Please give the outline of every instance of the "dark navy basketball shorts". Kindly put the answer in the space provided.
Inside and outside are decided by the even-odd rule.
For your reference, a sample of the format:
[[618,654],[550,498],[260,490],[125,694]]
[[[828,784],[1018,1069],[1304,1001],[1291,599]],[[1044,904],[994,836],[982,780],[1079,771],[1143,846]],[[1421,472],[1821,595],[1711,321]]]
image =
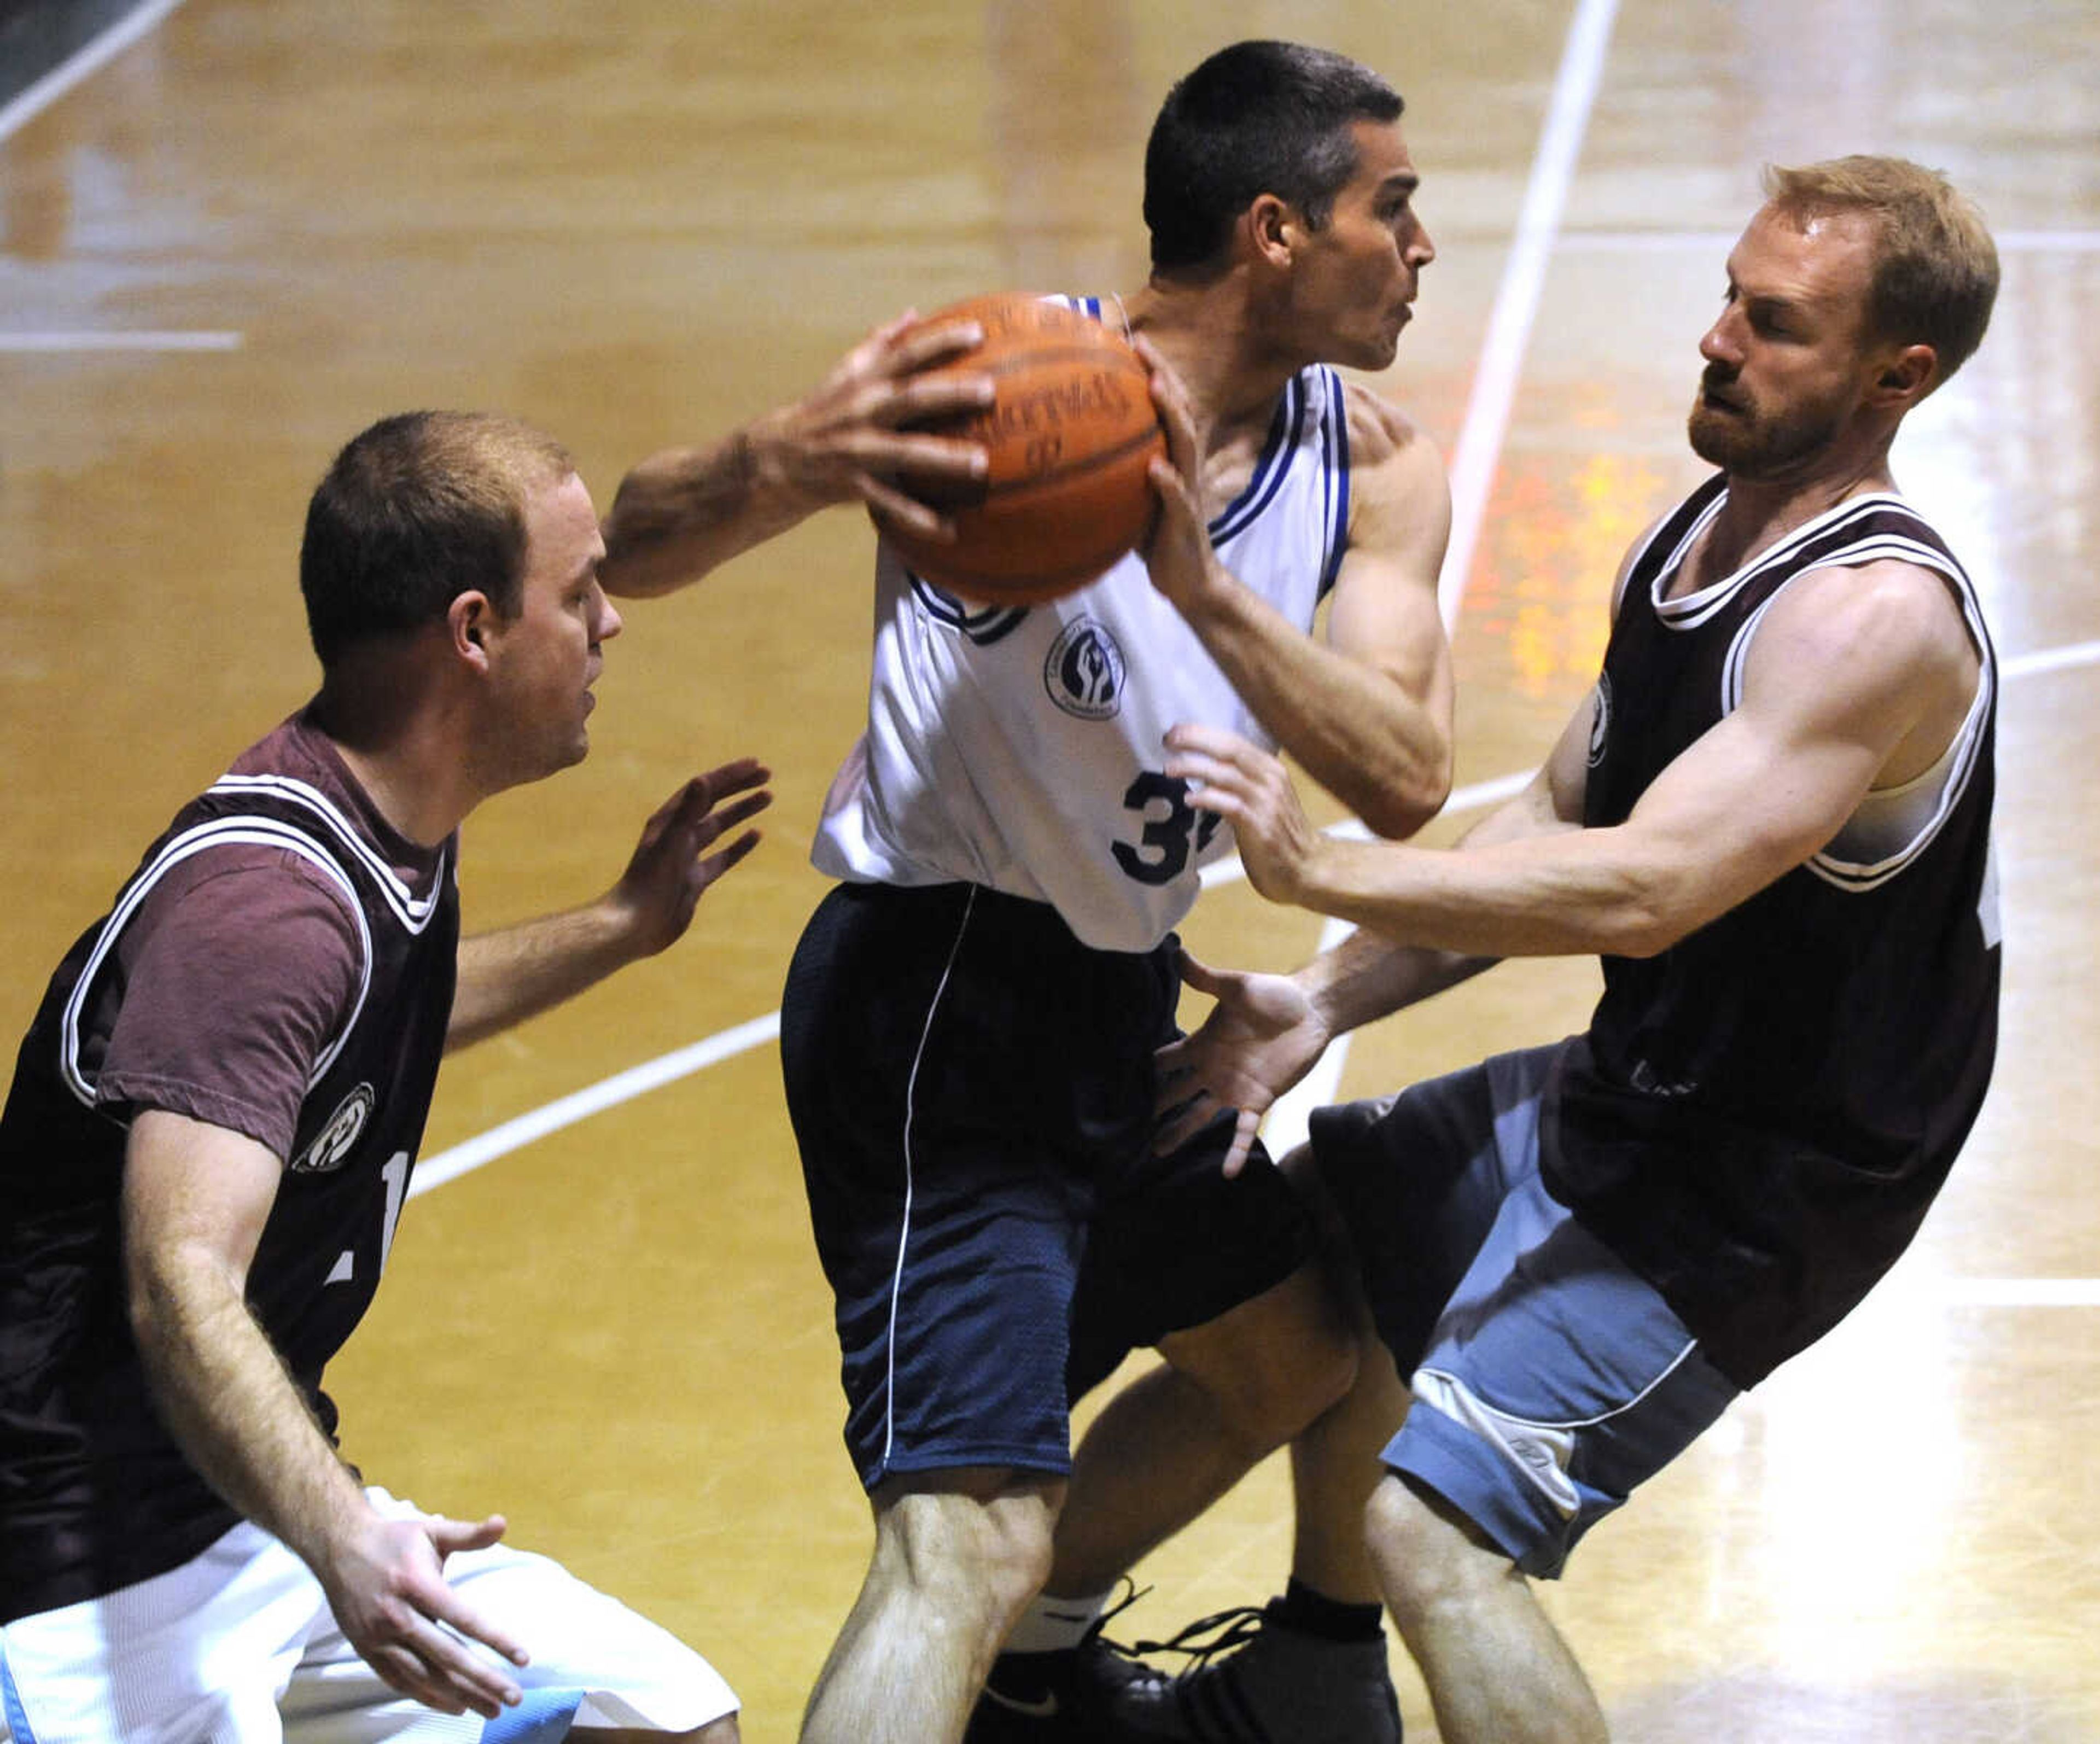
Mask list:
[[1136,1348],[1208,1320],[1282,1281],[1309,1255],[1308,1224],[1294,1194],[1266,1158],[1229,1182],[1219,1167],[1231,1124],[1224,1119],[1171,1158],[1152,1159],[1155,1049],[1173,1036],[1178,984],[1173,942],[1145,955],[1094,951],[1079,943],[1052,907],[961,883],[914,889],[847,884],[830,891],[805,929],[790,969],[782,1010],[782,1064],[820,1260],[834,1293],[849,1411],[845,1438],[865,1486],[900,1474],[963,1467],[1016,1468],[1061,1476],[1070,1470],[1068,1402]]
[[1556,1576],[1581,1534],[1704,1433],[1737,1394],[1661,1296],[1587,1230],[1546,1189],[1538,1168],[1539,1105],[1557,1045],[1506,1055],[1389,1097],[1317,1111],[1309,1129],[1316,1160],[1352,1234],[1375,1323],[1413,1393],[1414,1405],[1383,1455],[1388,1468],[1446,1499],[1533,1576]]

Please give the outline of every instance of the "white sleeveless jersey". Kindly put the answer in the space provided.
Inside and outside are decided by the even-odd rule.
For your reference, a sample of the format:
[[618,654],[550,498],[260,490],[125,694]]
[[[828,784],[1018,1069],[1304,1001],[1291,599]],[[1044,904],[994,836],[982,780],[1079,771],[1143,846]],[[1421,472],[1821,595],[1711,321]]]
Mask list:
[[[1230,728],[1267,747],[1274,744],[1174,607],[1157,593],[1135,554],[1063,599],[1026,609],[967,604],[911,574],[885,544],[876,561],[875,643],[868,728],[835,779],[812,854],[817,868],[837,879],[911,885],[964,880],[1053,905],[1081,942],[1100,949],[1140,952],[1158,945],[1189,910],[1199,889],[1198,865],[1227,851],[1230,832],[1187,803],[1185,784],[1163,774],[1165,732],[1189,721]],[[1316,366],[1287,385],[1250,483],[1209,528],[1224,566],[1295,625],[1308,630],[1340,563],[1348,523],[1348,448],[1342,383],[1331,369]]]

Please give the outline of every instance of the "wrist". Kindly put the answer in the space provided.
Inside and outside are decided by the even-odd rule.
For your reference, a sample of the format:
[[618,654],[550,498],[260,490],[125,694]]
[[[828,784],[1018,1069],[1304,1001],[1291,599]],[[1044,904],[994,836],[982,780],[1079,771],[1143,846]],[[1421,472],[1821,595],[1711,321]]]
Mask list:
[[776,408],[741,428],[730,439],[728,460],[740,500],[765,518],[790,512],[797,514],[808,512],[815,504],[803,480],[799,452],[787,410]]
[[607,974],[654,955],[663,947],[663,943],[651,940],[650,928],[650,909],[641,896],[627,894],[623,886],[617,886],[578,913],[584,960],[595,967],[598,974]]
[[1365,935],[1360,932],[1349,934],[1338,947],[1308,963],[1293,977],[1304,998],[1313,1023],[1320,1031],[1324,1044],[1354,1028],[1365,1017],[1358,1004],[1365,974],[1358,952]]
[[285,1520],[258,1521],[278,1537],[326,1583],[335,1570],[355,1556],[357,1546],[378,1518],[355,1475],[331,1450],[328,1466],[315,1470],[311,1490]]

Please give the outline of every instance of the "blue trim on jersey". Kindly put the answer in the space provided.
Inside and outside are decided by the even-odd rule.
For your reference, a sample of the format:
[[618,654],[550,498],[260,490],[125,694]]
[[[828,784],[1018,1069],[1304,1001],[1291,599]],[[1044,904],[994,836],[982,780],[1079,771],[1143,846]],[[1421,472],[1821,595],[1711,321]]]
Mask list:
[[1299,378],[1293,377],[1280,399],[1254,474],[1241,495],[1210,523],[1209,532],[1214,545],[1242,532],[1277,495],[1287,475],[1295,435],[1304,412],[1304,389]]
[[961,601],[907,568],[905,572],[916,599],[931,617],[961,633],[977,646],[991,646],[1009,634],[1027,616],[1027,607],[987,606],[973,611],[965,607]]
[[519,1706],[486,1723],[481,1735],[483,1744],[559,1744],[569,1736],[576,1713],[587,1693],[583,1689],[554,1689],[527,1690]]
[[[1304,386],[1300,379],[1294,377],[1281,395],[1252,477],[1238,497],[1211,520],[1207,531],[1214,545],[1236,535],[1257,518],[1281,488],[1288,472],[1291,450],[1305,410]],[[1105,321],[1105,302],[1099,295],[1067,296],[1057,299],[1098,322]],[[1340,393],[1339,379],[1330,369],[1329,400],[1338,404]],[[1322,596],[1331,585],[1333,568],[1340,561],[1338,547],[1320,590]],[[1341,449],[1346,467],[1346,438]]]
[[1349,450],[1344,391],[1340,377],[1331,368],[1325,370],[1327,395],[1326,424],[1326,446],[1323,457],[1329,555],[1322,572],[1317,598],[1324,599],[1335,585],[1347,547],[1350,500]]
[[30,1726],[6,1654],[4,1637],[0,1637],[0,1706],[3,1706],[9,1735],[15,1744],[36,1744],[36,1736]]

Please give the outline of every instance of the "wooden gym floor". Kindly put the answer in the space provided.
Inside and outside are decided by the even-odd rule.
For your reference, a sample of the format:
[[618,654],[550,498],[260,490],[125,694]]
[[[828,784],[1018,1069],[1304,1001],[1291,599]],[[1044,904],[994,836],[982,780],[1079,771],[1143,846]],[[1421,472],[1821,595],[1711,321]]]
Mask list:
[[[2100,827],[2100,606],[2092,576],[2100,487],[2098,10],[2088,0],[1487,1],[1464,7],[1233,0],[900,0],[865,8],[794,0],[514,0],[505,6],[154,0],[134,38],[78,80],[32,86],[0,113],[0,1020],[19,1033],[48,969],[171,809],[310,689],[293,568],[304,498],[336,446],[377,415],[421,404],[504,407],[562,435],[603,503],[624,466],[660,443],[705,437],[802,389],[855,335],[897,310],[998,286],[1110,289],[1140,281],[1140,142],[1166,84],[1213,46],[1246,34],[1292,34],[1355,52],[1400,85],[1439,258],[1386,390],[1422,418],[1454,461],[1461,533],[1452,572],[1463,786],[1440,840],[1489,784],[1530,769],[1595,672],[1613,559],[1696,473],[1681,434],[1704,329],[1762,161],[1895,149],[1945,168],[1986,207],[2005,250],[2005,289],[1989,342],[1899,444],[1899,475],[1948,527],[1985,590],[2005,660],[2000,830],[2010,931],[2003,1050],[1991,1106],[1917,1248],[1867,1309],[1759,1392],[1586,1546],[1551,1599],[1626,1740],[2048,1741],[2100,1738],[2100,1093],[2093,959]],[[791,943],[822,886],[804,858],[823,791],[862,708],[869,530],[836,512],[668,603],[636,607],[611,655],[587,766],[493,805],[469,829],[470,925],[584,898],[613,876],[645,812],[688,771],[749,751],[779,772],[769,839],[675,951],[448,1070],[422,1180],[374,1315],[335,1373],[353,1458],[398,1490],[452,1512],[488,1511],[702,1646],[743,1693],[752,1744],[782,1744],[863,1567],[867,1517],[839,1447],[834,1350],[777,1084],[769,1024]],[[1360,1039],[1339,1071],[1343,1093],[1373,1092],[1582,1022],[1595,977],[1564,964],[1513,967]],[[1288,1548],[1282,1473],[1274,1463],[1146,1567],[1142,1634],[1273,1590]],[[1312,951],[1317,928],[1224,881],[1186,929],[1214,960],[1286,967]],[[1401,1670],[1410,1737],[1435,1736],[1418,1686]],[[654,1088],[614,1075],[670,1056]]]

